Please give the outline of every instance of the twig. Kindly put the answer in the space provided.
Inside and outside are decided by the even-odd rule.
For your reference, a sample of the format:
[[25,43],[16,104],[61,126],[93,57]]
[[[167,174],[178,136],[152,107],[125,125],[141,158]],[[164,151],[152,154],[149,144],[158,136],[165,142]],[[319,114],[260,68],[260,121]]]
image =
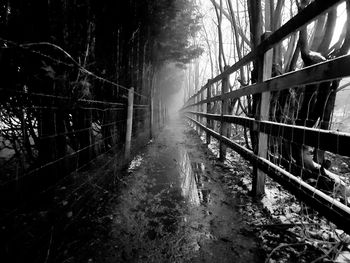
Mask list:
[[51,233],[50,237],[49,246],[47,252],[46,258],[44,263],[47,263],[49,258],[51,246],[52,244],[53,235],[53,231],[54,227],[52,225],[51,229]]
[[326,252],[325,254],[317,258],[310,263],[315,263],[323,259],[328,257],[328,255]]
[[122,179],[118,177],[120,176],[115,176],[115,180],[116,179],[121,182],[125,184],[125,185],[129,185]]
[[333,258],[333,260],[337,260],[336,259],[339,255],[341,251],[342,251],[344,246],[343,243],[340,242],[340,243],[332,248],[330,252],[334,251],[338,246],[340,246],[339,250],[338,248]]
[[100,186],[95,183],[90,182],[90,185],[95,187],[105,192],[106,193],[107,192],[108,193],[110,192],[106,189]]
[[273,254],[274,253],[278,250],[284,247],[299,246],[304,245],[308,245],[310,244],[303,242],[305,243],[299,243],[285,244],[281,244],[274,248],[270,253],[265,261],[265,263],[268,263],[270,259]]
[[295,227],[314,225],[317,225],[317,223],[306,223],[308,224],[301,223],[297,224],[299,223],[284,224],[283,223],[279,224],[266,224],[254,225],[255,228],[272,228],[285,229]]
[[340,243],[335,244],[331,249],[330,249],[326,252],[323,253],[325,254],[321,256],[312,261],[311,263],[314,263],[318,262],[323,259],[327,257],[330,258],[330,256],[329,256],[331,252],[332,252],[339,247]]
[[175,247],[179,245],[180,242],[184,239],[186,235],[184,235],[179,239],[178,239],[175,245]]

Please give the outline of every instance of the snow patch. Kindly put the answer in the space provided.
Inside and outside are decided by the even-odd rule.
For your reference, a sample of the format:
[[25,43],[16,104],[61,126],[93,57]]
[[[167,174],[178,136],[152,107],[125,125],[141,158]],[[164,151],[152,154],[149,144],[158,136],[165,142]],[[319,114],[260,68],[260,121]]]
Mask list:
[[136,155],[138,156],[135,156],[133,160],[131,162],[129,166],[127,171],[129,172],[127,173],[131,173],[140,167],[142,163],[143,159],[144,158],[140,155]]
[[343,253],[342,251],[338,257],[337,256],[336,262],[341,263],[345,263],[350,262],[350,252],[348,251],[343,251]]

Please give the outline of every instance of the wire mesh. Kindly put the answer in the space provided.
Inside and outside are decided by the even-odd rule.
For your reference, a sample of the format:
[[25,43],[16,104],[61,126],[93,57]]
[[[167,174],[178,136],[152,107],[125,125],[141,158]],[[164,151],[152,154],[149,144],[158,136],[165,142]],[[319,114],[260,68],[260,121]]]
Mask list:
[[[272,164],[295,176],[293,179],[285,177],[286,181],[293,181],[297,191],[305,187],[309,189],[308,200],[319,200],[321,193],[326,194],[325,198],[329,200],[323,205],[334,211],[341,206],[345,214],[349,211],[350,191],[350,182],[349,178],[350,170],[350,153],[345,146],[349,141],[350,137],[348,126],[348,118],[346,109],[349,102],[340,99],[341,94],[336,91],[347,85],[349,80],[345,79],[332,81],[323,81],[302,86],[285,89],[271,93],[269,104],[270,112],[262,114],[256,111],[260,106],[259,96],[249,96],[226,98],[230,108],[229,115],[237,118],[227,119],[230,128],[229,139],[237,144],[245,147],[248,152],[253,152],[259,142],[254,138],[254,134],[267,134],[267,156],[260,156]],[[222,103],[219,97],[203,106],[199,104],[191,108],[191,112],[187,113],[195,122],[191,121],[195,127],[203,125],[209,128],[217,134],[221,134],[222,116]],[[302,208],[299,213],[315,214],[315,210],[301,202]],[[214,114],[205,119],[205,113]],[[336,106],[338,100],[343,102]],[[196,114],[201,111],[204,115]]]
[[[124,146],[126,133],[128,88],[99,76],[86,69],[66,54],[62,57],[48,50],[55,47],[46,43],[41,44],[52,47],[45,49],[38,49],[28,45],[20,45],[7,41],[3,59],[11,58],[9,64],[0,66],[4,71],[1,77],[2,83],[0,90],[0,208],[1,242],[6,242],[2,249],[8,249],[7,254],[15,255],[16,250],[28,249],[44,251],[52,236],[56,237],[55,251],[65,246],[65,240],[57,240],[57,231],[63,231],[68,239],[75,224],[82,221],[90,205],[103,197],[111,186],[118,183],[119,172],[126,163],[124,159]],[[149,99],[136,89],[134,96],[132,139],[132,149],[133,153],[148,142],[150,126]],[[64,251],[56,251],[56,255],[63,255]],[[16,61],[16,68],[12,61]]]

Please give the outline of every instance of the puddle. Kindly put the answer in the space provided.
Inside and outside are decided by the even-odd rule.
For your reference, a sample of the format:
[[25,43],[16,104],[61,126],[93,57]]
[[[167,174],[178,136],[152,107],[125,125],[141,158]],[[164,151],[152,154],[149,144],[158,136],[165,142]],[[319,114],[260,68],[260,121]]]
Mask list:
[[[191,161],[190,156],[187,151],[180,149],[176,154],[176,161],[175,169],[163,169],[159,173],[154,172],[152,176],[153,179],[148,188],[149,198],[138,207],[145,211],[145,216],[148,221],[146,234],[150,240],[162,237],[168,233],[175,233],[179,227],[179,223],[184,220],[184,210],[188,208],[186,204],[197,206],[205,206],[211,202],[211,191],[207,186],[211,179],[206,174],[205,164]],[[155,167],[160,167],[162,161],[160,160]]]
[[193,205],[199,206],[200,205],[207,205],[210,201],[210,195],[211,191],[206,187],[206,183],[210,182],[210,179],[206,175],[205,171],[205,167],[203,163],[191,162],[188,152],[184,150],[180,150],[180,162],[179,160],[178,165],[180,176],[180,183],[182,191],[182,195]]

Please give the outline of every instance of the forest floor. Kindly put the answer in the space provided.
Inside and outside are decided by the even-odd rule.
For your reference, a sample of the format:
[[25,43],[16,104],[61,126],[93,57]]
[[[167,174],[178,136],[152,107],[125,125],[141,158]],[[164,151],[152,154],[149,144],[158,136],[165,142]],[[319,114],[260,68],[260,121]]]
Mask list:
[[243,218],[237,210],[237,204],[234,198],[228,194],[222,186],[223,171],[215,163],[213,158],[209,159],[210,152],[191,128],[184,125],[183,121],[175,120],[166,125],[154,141],[149,143],[145,150],[132,161],[126,174],[121,179],[123,187],[119,190],[119,196],[109,203],[106,213],[109,219],[107,234],[106,238],[93,246],[96,253],[86,260],[92,262],[263,262],[253,229],[243,222]]

